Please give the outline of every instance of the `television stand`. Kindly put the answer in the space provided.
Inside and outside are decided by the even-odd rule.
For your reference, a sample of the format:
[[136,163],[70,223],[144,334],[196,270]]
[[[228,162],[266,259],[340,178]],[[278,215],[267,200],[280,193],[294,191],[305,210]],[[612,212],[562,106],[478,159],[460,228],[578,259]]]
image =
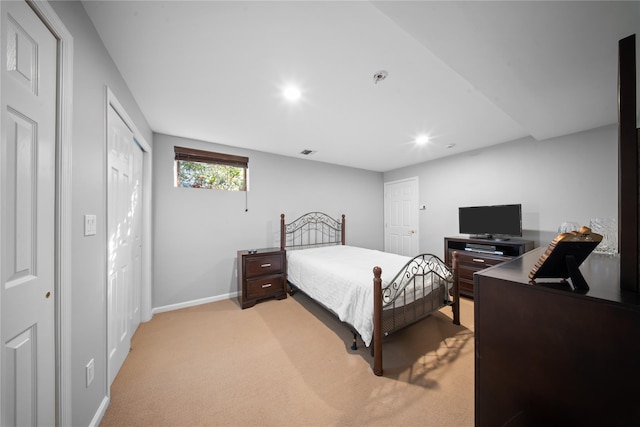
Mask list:
[[461,295],[473,298],[474,294],[473,274],[486,268],[508,261],[534,249],[534,242],[530,240],[509,239],[511,240],[492,239],[485,237],[479,238],[475,236],[466,237],[462,236],[444,237],[444,251],[446,264],[451,268],[453,263],[453,252],[458,252],[458,285]]

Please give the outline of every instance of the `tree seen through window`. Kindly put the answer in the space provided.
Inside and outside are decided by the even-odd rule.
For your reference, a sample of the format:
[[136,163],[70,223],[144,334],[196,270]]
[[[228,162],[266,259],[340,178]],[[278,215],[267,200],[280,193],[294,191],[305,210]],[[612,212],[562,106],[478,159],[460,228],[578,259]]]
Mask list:
[[248,158],[244,157],[200,150],[174,146],[176,169],[176,187],[197,188],[216,189],[234,191],[247,191],[247,178]]
[[245,191],[245,169],[237,167],[196,162],[179,161],[180,187],[217,189],[237,191]]

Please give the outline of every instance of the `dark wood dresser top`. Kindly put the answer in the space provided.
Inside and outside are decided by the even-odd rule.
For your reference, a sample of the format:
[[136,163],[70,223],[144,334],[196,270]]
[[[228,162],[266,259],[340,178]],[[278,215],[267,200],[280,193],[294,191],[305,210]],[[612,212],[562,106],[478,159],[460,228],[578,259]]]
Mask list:
[[539,247],[509,262],[484,270],[478,274],[488,277],[509,281],[528,286],[535,286],[548,287],[550,291],[566,294],[573,294],[582,298],[590,298],[624,304],[636,309],[640,310],[640,294],[620,290],[619,282],[620,261],[619,256],[591,253],[579,268],[591,289],[585,293],[574,293],[568,284],[565,288],[553,286],[559,284],[560,280],[550,279],[537,280],[535,284],[531,284],[528,275],[535,264],[546,249],[546,247]]

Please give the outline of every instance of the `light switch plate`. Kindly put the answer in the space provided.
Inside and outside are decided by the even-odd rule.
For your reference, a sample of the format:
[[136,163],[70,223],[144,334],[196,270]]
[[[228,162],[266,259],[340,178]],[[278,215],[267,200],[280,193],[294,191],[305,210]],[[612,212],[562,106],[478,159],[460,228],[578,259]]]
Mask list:
[[96,215],[84,215],[84,234],[85,236],[89,236],[96,235],[97,226],[96,223]]
[[92,382],[94,379],[95,374],[94,359],[93,360],[92,358],[86,366],[86,387],[89,387]]

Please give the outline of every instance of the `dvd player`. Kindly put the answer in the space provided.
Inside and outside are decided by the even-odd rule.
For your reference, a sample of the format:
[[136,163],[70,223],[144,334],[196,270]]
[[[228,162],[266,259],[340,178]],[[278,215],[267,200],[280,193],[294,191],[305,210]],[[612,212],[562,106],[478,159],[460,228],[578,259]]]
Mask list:
[[499,255],[504,255],[504,252],[502,251],[494,250],[480,249],[476,249],[467,247],[466,249],[465,247],[465,251],[471,252],[488,254]]
[[496,246],[494,245],[477,244],[471,243],[467,243],[466,246],[467,249],[475,250],[496,251]]

